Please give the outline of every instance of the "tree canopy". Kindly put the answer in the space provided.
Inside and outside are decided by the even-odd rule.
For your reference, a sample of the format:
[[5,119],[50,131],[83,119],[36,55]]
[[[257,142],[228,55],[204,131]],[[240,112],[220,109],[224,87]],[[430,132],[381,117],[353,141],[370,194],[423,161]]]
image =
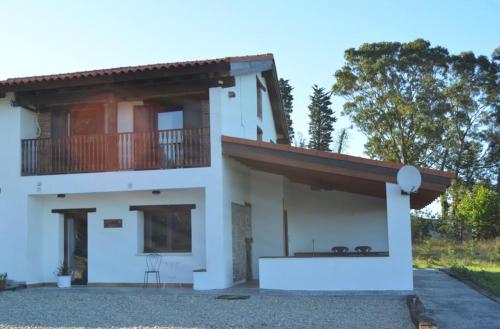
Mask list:
[[[452,170],[463,180],[472,181],[498,171],[498,161],[493,161],[498,134],[491,134],[491,120],[498,117],[498,61],[493,60],[467,52],[451,56],[447,49],[438,46],[434,47],[427,41],[419,39],[408,43],[390,42],[368,43],[357,48],[345,50],[345,65],[335,73],[336,81],[332,92],[347,99],[343,110],[368,138],[365,148],[367,155],[373,158],[423,166]],[[490,140],[491,147],[487,147],[486,135]]]

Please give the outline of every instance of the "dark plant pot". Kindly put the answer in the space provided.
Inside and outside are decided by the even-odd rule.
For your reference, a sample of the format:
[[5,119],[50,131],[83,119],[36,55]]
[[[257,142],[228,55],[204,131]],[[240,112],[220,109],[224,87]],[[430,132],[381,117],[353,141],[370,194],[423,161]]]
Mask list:
[[6,287],[6,280],[0,280],[0,290],[4,290]]

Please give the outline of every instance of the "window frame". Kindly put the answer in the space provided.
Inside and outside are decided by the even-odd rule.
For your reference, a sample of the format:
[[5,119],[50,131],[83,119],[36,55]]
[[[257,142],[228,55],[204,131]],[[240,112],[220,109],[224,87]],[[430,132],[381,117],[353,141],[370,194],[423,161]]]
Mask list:
[[[193,204],[186,205],[168,205],[146,206],[130,206],[130,210],[138,210],[143,212],[143,221],[142,248],[141,252],[145,254],[154,253],[170,253],[174,254],[191,253],[193,249],[193,238],[192,215],[191,210],[197,207]],[[189,246],[186,248],[175,248],[174,243],[171,237],[174,235],[172,233],[175,229],[175,225],[171,224],[176,222],[174,221],[168,224],[169,219],[172,219],[175,213],[182,218],[179,220],[185,220],[187,227],[187,233],[185,237],[189,240],[181,243]],[[151,230],[147,228],[152,224],[153,216],[164,216],[165,224],[166,224],[162,230],[164,233],[165,245],[155,248],[151,246],[152,242],[152,237]]]
[[257,117],[261,119],[262,121],[263,115],[263,92],[266,92],[266,88],[265,87],[258,77],[256,77],[257,100]]

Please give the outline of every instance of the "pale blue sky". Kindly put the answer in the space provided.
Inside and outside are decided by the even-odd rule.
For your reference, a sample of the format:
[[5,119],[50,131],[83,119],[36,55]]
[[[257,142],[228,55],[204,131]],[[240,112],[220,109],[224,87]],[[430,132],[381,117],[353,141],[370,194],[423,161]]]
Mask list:
[[[191,1],[187,0],[179,1],[12,1],[0,0],[0,79],[12,77],[111,67],[272,52],[275,56],[279,76],[289,79],[294,87],[295,109],[293,116],[296,131],[307,132],[308,119],[307,114],[308,97],[313,83],[330,88],[334,81],[333,74],[343,63],[343,51],[350,47],[356,47],[365,42],[386,41],[408,41],[422,37],[437,45],[445,46],[452,52],[471,50],[479,54],[490,55],[495,47],[500,46],[500,1],[489,0],[477,1],[272,1]],[[353,131],[347,153],[362,156],[364,137]],[[334,109],[337,114],[341,112],[342,99],[334,99]],[[348,121],[345,117],[337,124],[337,128],[348,125]]]

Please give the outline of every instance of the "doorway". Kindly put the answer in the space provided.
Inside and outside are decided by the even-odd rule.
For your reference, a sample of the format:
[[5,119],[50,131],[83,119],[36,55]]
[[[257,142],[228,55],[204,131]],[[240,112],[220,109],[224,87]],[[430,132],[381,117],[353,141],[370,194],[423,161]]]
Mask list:
[[236,283],[252,280],[252,243],[251,208],[250,204],[241,205],[236,203],[232,203],[232,244],[233,266],[233,282]]
[[88,237],[87,212],[79,212],[69,212],[64,214],[64,260],[73,273],[72,284],[77,285],[86,285],[88,280]]

